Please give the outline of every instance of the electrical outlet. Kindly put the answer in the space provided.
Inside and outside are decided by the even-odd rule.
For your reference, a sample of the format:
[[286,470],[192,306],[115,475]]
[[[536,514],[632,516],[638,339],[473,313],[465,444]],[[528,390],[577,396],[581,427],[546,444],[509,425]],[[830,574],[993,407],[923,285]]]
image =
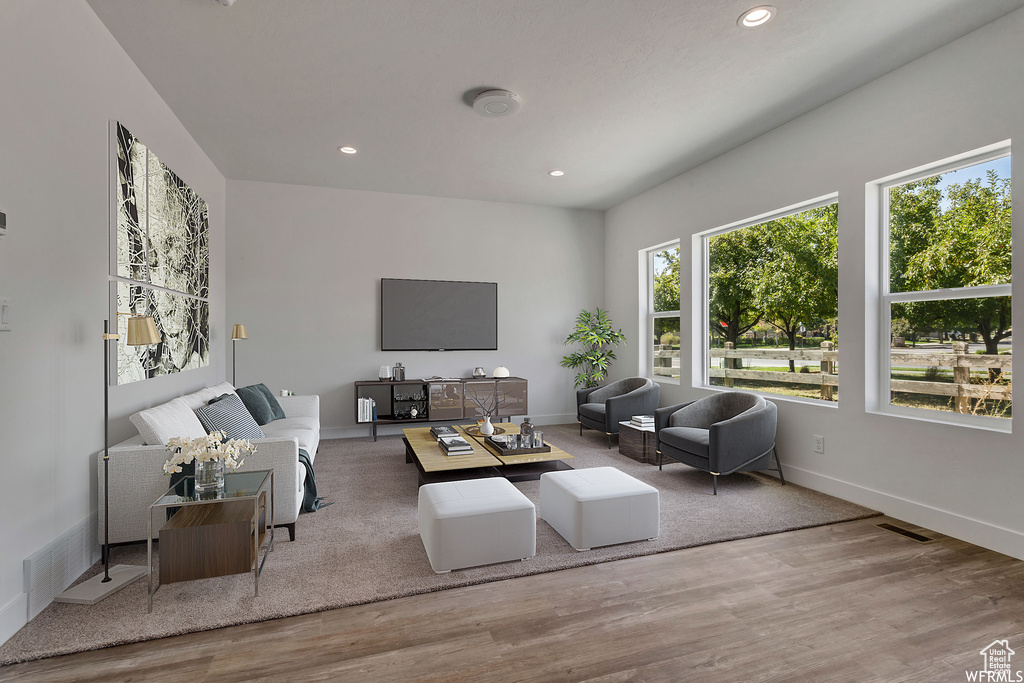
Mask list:
[[824,436],[820,435],[814,435],[814,450],[816,453],[823,454],[824,452]]

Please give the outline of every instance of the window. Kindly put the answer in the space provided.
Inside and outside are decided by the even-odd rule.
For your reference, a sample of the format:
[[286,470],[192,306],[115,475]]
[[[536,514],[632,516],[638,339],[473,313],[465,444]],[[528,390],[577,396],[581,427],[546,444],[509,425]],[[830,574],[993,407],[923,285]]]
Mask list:
[[703,256],[703,266],[695,275],[695,301],[694,346],[703,352],[703,361],[694,372],[694,386],[729,387],[817,401],[838,402],[838,205],[834,194],[694,236],[694,249]]
[[645,374],[656,379],[678,381],[680,376],[680,299],[679,240],[641,251],[641,256],[645,266],[642,293],[646,300],[647,320],[643,337],[649,340],[650,355]]
[[879,182],[882,237],[880,304],[880,405],[889,411],[961,423],[1007,427],[1012,413],[1011,236],[1010,146],[1005,143]]

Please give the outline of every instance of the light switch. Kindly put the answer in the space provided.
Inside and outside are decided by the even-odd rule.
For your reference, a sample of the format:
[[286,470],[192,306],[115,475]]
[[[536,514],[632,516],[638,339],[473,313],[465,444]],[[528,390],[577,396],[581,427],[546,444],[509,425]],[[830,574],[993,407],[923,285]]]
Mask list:
[[8,298],[0,298],[0,331],[11,331],[10,308]]

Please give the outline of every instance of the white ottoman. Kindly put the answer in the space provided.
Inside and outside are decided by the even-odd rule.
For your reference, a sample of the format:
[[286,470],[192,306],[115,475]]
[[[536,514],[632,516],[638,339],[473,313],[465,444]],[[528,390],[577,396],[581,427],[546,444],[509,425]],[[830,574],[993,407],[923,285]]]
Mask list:
[[534,504],[508,481],[499,477],[422,485],[419,489],[418,504],[419,531],[430,563],[435,572],[442,573],[456,569],[529,558],[536,554],[536,512]]
[[660,534],[660,506],[658,490],[612,467],[595,468],[543,473],[540,480],[540,515],[577,550],[588,550],[595,547],[642,540],[654,540]]

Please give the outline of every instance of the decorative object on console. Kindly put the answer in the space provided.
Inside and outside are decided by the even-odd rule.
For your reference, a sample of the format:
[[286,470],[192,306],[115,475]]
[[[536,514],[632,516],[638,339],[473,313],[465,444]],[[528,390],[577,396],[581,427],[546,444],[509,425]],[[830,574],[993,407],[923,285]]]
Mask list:
[[392,379],[392,372],[390,366],[384,365],[379,367],[378,378],[381,381],[388,381]]
[[476,367],[471,375],[475,378],[482,378],[486,376],[485,370],[481,367]]
[[576,389],[596,387],[606,377],[611,360],[617,359],[612,348],[625,342],[626,338],[621,329],[614,331],[613,324],[606,311],[597,308],[595,313],[584,309],[578,315],[573,331],[562,344],[580,344],[583,348],[563,358],[559,364],[563,367],[578,369],[574,385]]
[[244,324],[236,324],[233,325],[232,334],[232,385],[236,384],[235,371],[235,342],[248,339],[246,327]]
[[183,471],[180,465],[195,462],[195,490],[197,497],[214,494],[223,490],[225,468],[233,471],[244,463],[244,455],[256,454],[256,447],[246,439],[227,438],[223,431],[212,431],[205,437],[194,439],[183,437],[176,437],[169,440],[165,447],[174,454],[165,463],[163,467],[164,473],[169,475]]
[[493,372],[493,377],[498,378],[506,378],[510,376],[509,370],[503,366],[498,366]]
[[119,336],[116,331],[118,316],[129,315],[128,323],[127,346],[141,346],[159,343],[161,339],[152,316],[131,316],[127,313],[117,312],[115,316],[115,332],[109,332],[109,320],[104,321],[103,343],[104,375],[104,455],[103,459],[104,471],[104,542],[103,546],[104,572],[102,580],[99,575],[67,590],[55,597],[53,601],[83,604],[95,604],[146,574],[146,568],[127,565],[119,565],[114,568],[115,577],[110,576],[109,507],[109,351],[107,342],[119,340]]
[[405,368],[403,367],[401,362],[397,362],[393,368],[392,377],[393,381],[400,382],[405,381]]

